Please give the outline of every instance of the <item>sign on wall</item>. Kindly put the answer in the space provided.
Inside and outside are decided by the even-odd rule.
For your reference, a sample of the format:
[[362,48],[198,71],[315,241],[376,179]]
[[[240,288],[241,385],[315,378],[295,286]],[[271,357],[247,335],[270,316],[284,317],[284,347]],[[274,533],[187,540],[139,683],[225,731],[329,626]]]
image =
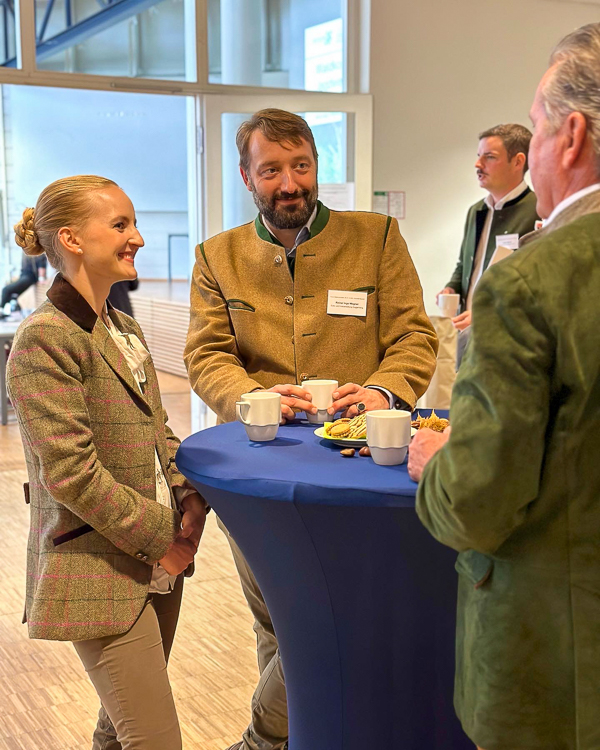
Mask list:
[[391,216],[399,220],[406,219],[406,195],[405,191],[375,191],[373,195],[373,211],[379,213]]

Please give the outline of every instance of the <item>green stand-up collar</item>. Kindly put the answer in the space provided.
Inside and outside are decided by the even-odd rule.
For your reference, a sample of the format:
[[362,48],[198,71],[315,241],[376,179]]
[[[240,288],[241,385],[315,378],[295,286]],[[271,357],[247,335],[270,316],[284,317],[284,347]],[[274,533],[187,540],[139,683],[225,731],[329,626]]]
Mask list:
[[318,208],[316,216],[310,228],[310,237],[311,239],[318,235],[326,226],[330,217],[330,210],[319,201],[317,201]]
[[[319,201],[317,201],[317,213],[310,229],[310,239],[314,238],[324,229],[328,222],[330,215],[330,210]],[[263,223],[260,213],[255,220],[255,228],[259,238],[272,244],[283,246],[281,242],[269,232]]]

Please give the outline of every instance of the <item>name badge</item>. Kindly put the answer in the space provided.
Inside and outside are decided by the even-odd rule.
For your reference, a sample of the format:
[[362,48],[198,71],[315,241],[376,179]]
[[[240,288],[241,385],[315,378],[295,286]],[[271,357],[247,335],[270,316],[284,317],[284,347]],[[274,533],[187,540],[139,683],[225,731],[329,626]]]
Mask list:
[[361,316],[366,316],[367,312],[367,292],[361,292],[334,290],[328,290],[327,314]]
[[503,247],[511,250],[515,250],[519,248],[519,237],[518,232],[514,234],[508,234],[498,235],[495,237],[496,243],[496,248]]

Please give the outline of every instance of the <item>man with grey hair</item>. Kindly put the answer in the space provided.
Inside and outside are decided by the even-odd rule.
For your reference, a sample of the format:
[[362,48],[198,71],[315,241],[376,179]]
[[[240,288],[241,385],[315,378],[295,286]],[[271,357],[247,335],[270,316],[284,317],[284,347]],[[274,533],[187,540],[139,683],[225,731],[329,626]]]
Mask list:
[[600,445],[600,227],[600,24],[595,22],[569,34],[556,47],[535,96],[530,115],[535,129],[529,155],[539,214],[545,218],[544,228],[524,240],[520,251],[487,271],[474,296],[472,338],[453,391],[451,433],[418,432],[410,448],[409,473],[420,481],[416,512],[435,538],[459,551],[456,708],[467,734],[485,750],[598,750],[600,743]]
[[538,216],[536,212],[536,197],[523,179],[528,167],[528,155],[531,132],[520,124],[501,124],[480,133],[478,150],[475,165],[479,185],[489,192],[486,197],[469,208],[458,262],[451,279],[441,293],[456,293],[460,295],[460,314],[453,318],[452,322],[459,332],[457,360],[459,364],[470,333],[473,293],[482,275],[492,260],[498,247],[514,250],[519,246],[519,237],[534,230]]

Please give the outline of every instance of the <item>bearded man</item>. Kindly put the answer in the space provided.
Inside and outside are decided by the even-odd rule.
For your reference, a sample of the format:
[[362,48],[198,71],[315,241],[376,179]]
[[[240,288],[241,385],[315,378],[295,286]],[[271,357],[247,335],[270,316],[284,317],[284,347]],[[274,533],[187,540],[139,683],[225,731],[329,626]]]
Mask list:
[[[312,132],[303,118],[282,110],[266,108],[241,125],[237,135],[241,175],[260,212],[255,221],[227,231],[198,246],[191,292],[191,317],[185,357],[192,388],[224,422],[235,420],[235,404],[243,393],[266,389],[282,394],[282,420],[293,420],[298,410],[315,413],[310,394],[299,385],[305,380],[317,378],[336,379],[340,384],[329,413],[343,412],[348,417],[374,409],[412,409],[420,395],[425,391],[434,372],[438,340],[424,310],[421,285],[395,219],[374,213],[332,211],[318,201],[317,168],[318,157]],[[288,734],[286,693],[276,637],[262,594],[239,548],[228,534],[244,592],[256,622],[260,679],[252,704],[252,721],[241,741],[230,750],[272,750],[286,747]],[[362,292],[362,308],[350,311],[331,308],[332,292]]]

